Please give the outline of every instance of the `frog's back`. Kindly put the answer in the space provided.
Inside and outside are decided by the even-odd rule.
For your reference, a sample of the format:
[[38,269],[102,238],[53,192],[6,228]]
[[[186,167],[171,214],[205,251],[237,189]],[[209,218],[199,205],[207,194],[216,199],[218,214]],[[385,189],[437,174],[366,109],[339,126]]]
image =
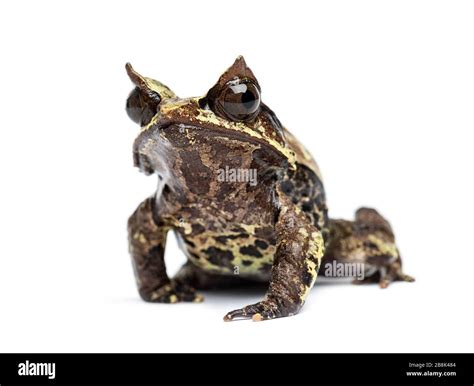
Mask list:
[[317,164],[311,155],[301,143],[287,129],[283,129],[286,141],[289,148],[295,153],[296,167],[296,171],[288,170],[281,183],[282,191],[286,194],[291,197],[292,201],[310,218],[314,226],[323,232],[323,236],[327,239],[328,217],[325,192],[321,173]]

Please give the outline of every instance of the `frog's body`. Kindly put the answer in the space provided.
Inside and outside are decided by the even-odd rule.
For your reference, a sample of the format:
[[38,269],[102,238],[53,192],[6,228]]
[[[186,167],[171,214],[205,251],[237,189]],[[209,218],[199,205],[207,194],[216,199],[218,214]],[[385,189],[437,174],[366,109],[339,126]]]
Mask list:
[[[400,260],[390,227],[375,211],[367,209],[360,210],[364,223],[328,220],[325,194],[319,169],[307,151],[280,123],[273,112],[260,101],[260,89],[257,80],[240,56],[205,97],[181,99],[161,83],[141,76],[128,65],[127,70],[136,87],[127,101],[127,110],[131,118],[141,124],[142,129],[134,144],[135,165],[145,172],[158,174],[159,184],[156,195],[144,201],[129,220],[130,245],[140,294],[145,300],[161,302],[202,301],[195,289],[235,283],[244,280],[269,281],[270,285],[265,300],[227,314],[226,321],[238,317],[251,317],[258,320],[290,315],[299,311],[316,279],[323,258],[344,262],[363,261],[371,271],[372,279],[377,274],[382,285],[394,279],[410,279],[402,274]],[[188,261],[172,280],[167,277],[163,258],[167,231],[174,229]]]

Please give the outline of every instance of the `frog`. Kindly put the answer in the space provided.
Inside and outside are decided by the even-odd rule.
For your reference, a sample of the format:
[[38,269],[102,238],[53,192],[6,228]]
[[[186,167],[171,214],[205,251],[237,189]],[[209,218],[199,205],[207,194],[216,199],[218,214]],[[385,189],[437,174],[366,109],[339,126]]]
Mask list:
[[[129,247],[139,295],[144,301],[157,303],[202,302],[204,298],[199,291],[258,283],[267,287],[263,300],[226,313],[223,321],[242,319],[260,321],[296,315],[304,305],[323,265],[331,262],[364,264],[366,276],[360,283],[378,283],[384,289],[393,281],[414,281],[412,277],[403,273],[401,259],[392,228],[386,219],[373,208],[359,208],[353,220],[329,219],[323,180],[319,167],[309,152],[278,119],[276,115],[262,100],[262,90],[257,78],[240,55],[203,97],[180,98],[165,84],[140,74],[127,62],[126,71],[134,86],[126,101],[126,111],[130,119],[141,127],[132,147],[134,163],[145,175],[156,175],[158,182],[156,192],[141,203],[128,220]],[[173,277],[168,277],[164,257],[168,232],[174,233],[187,261]]]

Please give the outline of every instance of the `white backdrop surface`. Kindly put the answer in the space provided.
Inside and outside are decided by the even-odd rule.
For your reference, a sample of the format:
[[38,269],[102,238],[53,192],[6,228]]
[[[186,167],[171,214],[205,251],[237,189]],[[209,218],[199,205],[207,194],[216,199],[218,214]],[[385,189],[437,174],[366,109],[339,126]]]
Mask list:
[[[474,257],[472,245],[473,189],[472,183],[474,112],[474,3],[465,1],[149,1],[17,1],[0,3],[0,172],[0,351],[5,352],[298,352],[411,352],[474,351],[472,302]],[[263,294],[258,291],[205,292],[204,304],[144,304],[137,295],[127,248],[126,219],[156,185],[156,177],[146,177],[133,168],[131,146],[138,129],[124,113],[124,101],[132,86],[123,68],[128,60],[143,74],[161,80],[181,96],[202,96],[239,54],[243,54],[262,85],[262,99],[314,155],[323,172],[331,216],[350,218],[357,207],[364,205],[376,207],[393,222],[407,273],[416,277],[416,284],[397,283],[385,290],[375,287],[318,281],[301,315],[257,324],[249,321],[224,323],[221,318],[228,311],[259,300]],[[185,259],[171,239],[165,257],[172,273]]]

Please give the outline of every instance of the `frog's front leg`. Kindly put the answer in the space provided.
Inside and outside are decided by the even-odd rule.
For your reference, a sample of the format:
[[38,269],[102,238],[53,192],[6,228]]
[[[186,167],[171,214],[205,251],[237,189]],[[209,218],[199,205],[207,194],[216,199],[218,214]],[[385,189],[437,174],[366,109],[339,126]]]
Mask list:
[[274,259],[269,287],[263,300],[255,304],[229,312],[224,318],[225,322],[240,318],[251,318],[255,321],[264,320],[294,315],[301,309],[316,279],[324,251],[324,243],[321,231],[314,227],[308,218],[284,195],[280,200],[281,207],[275,229],[277,237],[277,249]]
[[173,303],[181,301],[202,301],[202,296],[195,293],[194,289],[181,283],[170,280],[167,274],[164,259],[166,240],[168,229],[162,220],[154,216],[155,204],[155,198],[151,197],[142,202],[130,218],[128,222],[129,244],[139,293],[143,300],[152,302]]

